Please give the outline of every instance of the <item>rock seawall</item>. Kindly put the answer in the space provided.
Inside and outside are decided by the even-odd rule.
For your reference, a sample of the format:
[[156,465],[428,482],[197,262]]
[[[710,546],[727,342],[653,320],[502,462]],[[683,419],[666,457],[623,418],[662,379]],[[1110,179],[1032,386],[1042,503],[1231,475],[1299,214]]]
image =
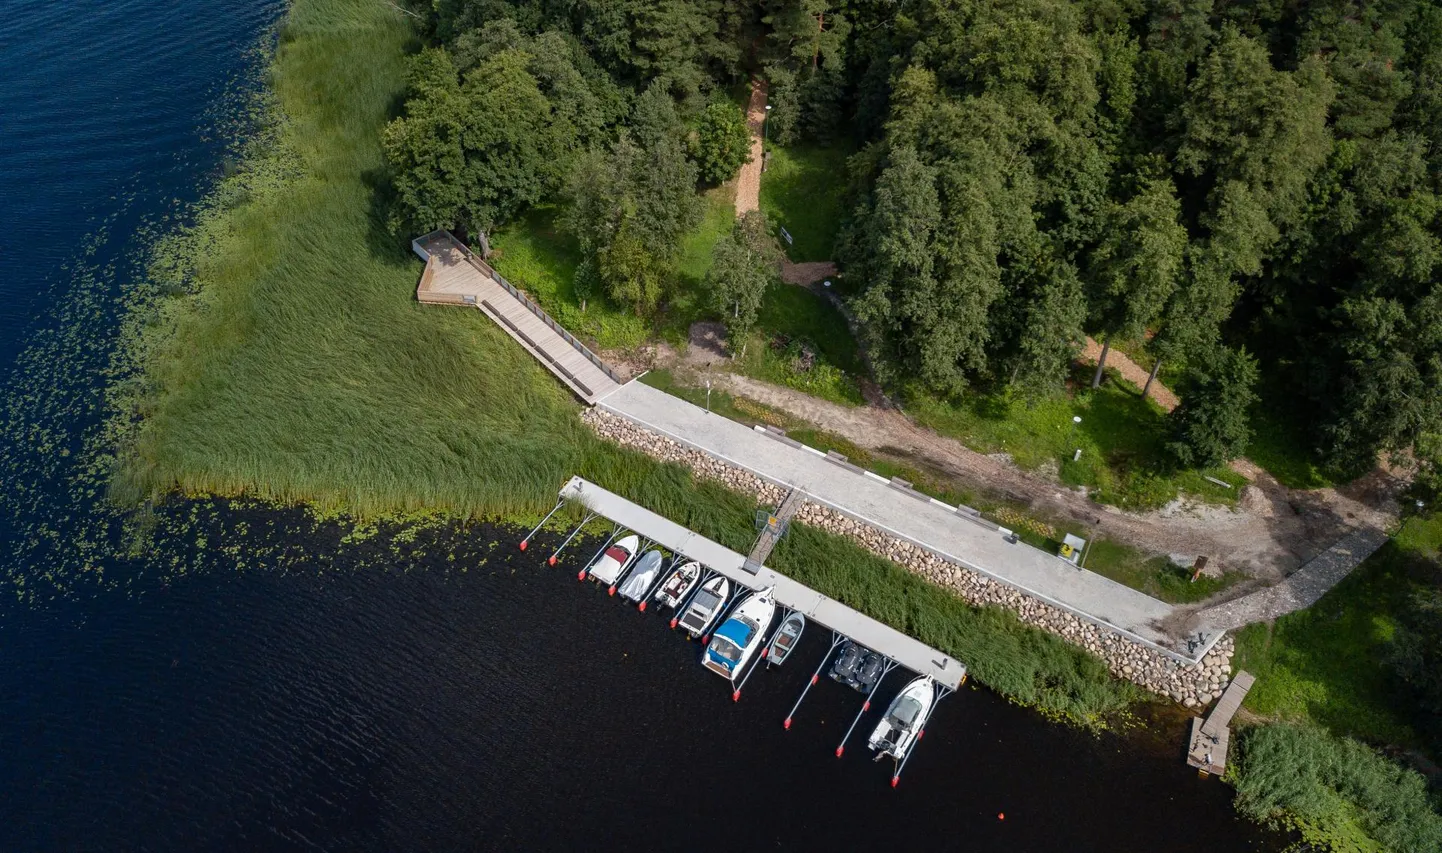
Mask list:
[[[1021,621],[1049,632],[1100,657],[1113,674],[1189,707],[1203,706],[1219,696],[1229,678],[1233,640],[1224,636],[1198,664],[1186,666],[1130,639],[1025,594],[992,578],[942,559],[922,548],[808,500],[796,515],[801,522],[850,539],[864,549],[895,562],[935,584],[943,586],[973,605],[999,607],[1013,612]],[[698,476],[718,482],[731,489],[752,496],[761,504],[778,505],[786,495],[783,489],[744,470],[597,408],[583,410],[582,420],[602,438],[639,451],[657,460],[682,464]]]

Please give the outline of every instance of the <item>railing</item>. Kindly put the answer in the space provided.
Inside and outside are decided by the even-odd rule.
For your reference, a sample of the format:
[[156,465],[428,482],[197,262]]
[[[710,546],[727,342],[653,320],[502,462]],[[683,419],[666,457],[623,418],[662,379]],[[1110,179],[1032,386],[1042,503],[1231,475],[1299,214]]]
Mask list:
[[501,286],[539,319],[609,378],[618,384],[624,384],[625,380],[561,325],[552,318],[536,303],[512,285],[449,231],[442,232],[460,248],[469,263],[475,268]]

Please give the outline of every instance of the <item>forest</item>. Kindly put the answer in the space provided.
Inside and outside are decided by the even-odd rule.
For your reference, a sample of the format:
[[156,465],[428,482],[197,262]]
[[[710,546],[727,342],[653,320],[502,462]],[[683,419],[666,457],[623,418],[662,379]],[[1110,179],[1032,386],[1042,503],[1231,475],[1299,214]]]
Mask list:
[[[544,200],[566,205],[565,222],[584,252],[575,287],[645,315],[664,303],[681,236],[700,217],[696,189],[726,179],[747,159],[744,118],[731,93],[756,74],[770,83],[769,136],[779,142],[849,140],[857,149],[845,174],[847,215],[835,251],[880,382],[941,395],[1003,389],[1031,398],[1060,391],[1085,334],[1102,342],[1143,341],[1185,400],[1171,420],[1180,465],[1214,465],[1241,453],[1256,398],[1297,425],[1315,458],[1343,476],[1365,471],[1383,452],[1429,451],[1442,413],[1442,309],[1432,273],[1439,257],[1438,136],[1442,131],[1442,7],[1424,0],[1289,2],[1205,0],[772,0],[758,4],[724,0],[439,0],[415,4],[433,45],[413,60],[410,98],[384,139],[395,172],[393,225],[400,235],[447,226],[481,237]],[[757,245],[746,257],[775,257]]]

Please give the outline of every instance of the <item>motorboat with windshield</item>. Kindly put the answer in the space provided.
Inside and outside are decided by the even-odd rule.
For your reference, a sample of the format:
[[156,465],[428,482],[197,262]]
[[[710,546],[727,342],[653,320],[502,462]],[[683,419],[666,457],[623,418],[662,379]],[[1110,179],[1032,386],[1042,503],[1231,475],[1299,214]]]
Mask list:
[[608,547],[593,563],[588,571],[590,578],[607,585],[613,585],[639,549],[639,538],[633,534],[621,538]]
[[654,599],[662,606],[676,608],[696,586],[702,574],[702,567],[698,562],[690,561],[673,570],[667,577],[655,594]]
[[870,748],[877,751],[877,760],[886,755],[900,761],[905,759],[907,754],[920,735],[936,699],[935,681],[930,675],[919,677],[910,682],[892,701],[883,718],[874,729],[868,741]]
[[743,673],[748,662],[762,648],[767,632],[775,614],[776,606],[770,588],[748,594],[714,633],[703,655],[703,665],[708,669],[733,681]]
[[705,582],[688,604],[679,624],[692,636],[703,636],[724,607],[730,596],[731,590],[730,581],[722,575]]

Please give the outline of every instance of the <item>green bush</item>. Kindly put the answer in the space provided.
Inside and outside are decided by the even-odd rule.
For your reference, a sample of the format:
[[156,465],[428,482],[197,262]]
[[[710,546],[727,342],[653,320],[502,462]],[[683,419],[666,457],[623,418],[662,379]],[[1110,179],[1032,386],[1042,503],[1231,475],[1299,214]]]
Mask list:
[[1246,730],[1240,737],[1233,771],[1239,810],[1258,820],[1276,820],[1300,830],[1305,840],[1348,853],[1376,850],[1376,844],[1393,853],[1435,853],[1442,848],[1442,819],[1430,798],[1423,776],[1384,757],[1357,741],[1334,736],[1313,726],[1275,724]]
[[692,139],[691,152],[699,167],[702,180],[708,183],[717,184],[735,177],[741,166],[750,160],[750,134],[741,108],[729,100],[713,100],[702,113]]

